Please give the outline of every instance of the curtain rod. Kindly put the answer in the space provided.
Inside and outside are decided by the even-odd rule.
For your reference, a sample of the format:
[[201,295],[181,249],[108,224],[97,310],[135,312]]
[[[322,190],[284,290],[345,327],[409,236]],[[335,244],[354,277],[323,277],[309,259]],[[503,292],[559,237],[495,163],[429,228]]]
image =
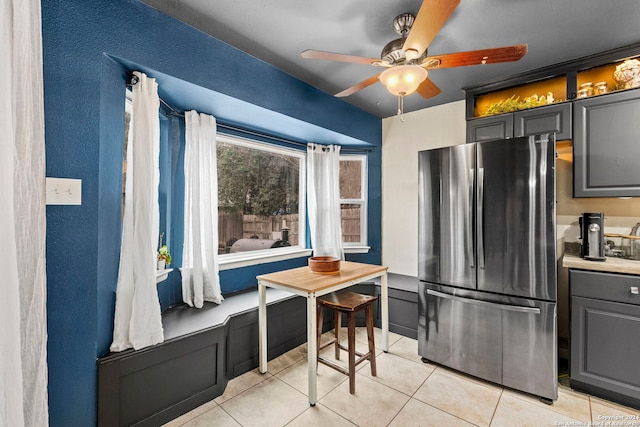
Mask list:
[[[283,138],[251,130],[230,125],[215,120],[218,127],[232,131],[259,137],[302,147],[306,147],[308,143]],[[184,118],[184,113],[179,111],[160,97],[159,98],[160,102],[169,110],[169,115]],[[365,148],[341,146],[341,151],[350,152],[374,152],[375,148],[369,147]],[[132,74],[130,78],[126,83],[127,87],[131,87],[138,83],[139,79],[136,75]],[[223,134],[229,134],[224,132],[219,132]]]

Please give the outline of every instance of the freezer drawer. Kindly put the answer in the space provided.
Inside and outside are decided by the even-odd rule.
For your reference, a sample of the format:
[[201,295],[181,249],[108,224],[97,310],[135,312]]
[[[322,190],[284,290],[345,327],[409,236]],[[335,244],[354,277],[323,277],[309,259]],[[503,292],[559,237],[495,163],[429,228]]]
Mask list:
[[480,378],[553,400],[557,399],[557,386],[556,303],[512,298],[430,284],[422,282],[420,286],[419,325],[418,336],[419,354],[429,360]]
[[557,335],[556,331],[557,307],[556,303],[536,301],[532,302],[539,311],[525,311],[521,312],[505,310],[502,311],[503,319],[503,385],[508,387],[554,400],[557,399]]
[[426,297],[425,330],[423,335],[419,329],[419,354],[432,361],[490,381],[498,383],[502,383],[502,317],[500,312],[489,305],[471,303],[475,301],[429,289],[422,293]]

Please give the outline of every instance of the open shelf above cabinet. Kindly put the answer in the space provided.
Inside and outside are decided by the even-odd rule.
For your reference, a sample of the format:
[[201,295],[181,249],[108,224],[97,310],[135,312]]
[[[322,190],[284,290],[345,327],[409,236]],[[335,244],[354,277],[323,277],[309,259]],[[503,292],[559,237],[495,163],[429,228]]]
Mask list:
[[565,76],[561,76],[541,81],[501,90],[479,95],[475,99],[474,117],[484,117],[513,112],[541,106],[545,106],[566,101],[566,91],[567,85]]
[[462,89],[466,92],[466,120],[483,118],[566,102],[570,102],[579,98],[585,98],[640,87],[640,43],[631,45],[587,57],[577,59],[566,62]]

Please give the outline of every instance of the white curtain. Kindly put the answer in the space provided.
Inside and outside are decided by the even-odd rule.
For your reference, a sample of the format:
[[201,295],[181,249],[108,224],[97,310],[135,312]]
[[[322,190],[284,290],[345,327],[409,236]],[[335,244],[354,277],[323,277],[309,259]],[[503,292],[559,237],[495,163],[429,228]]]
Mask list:
[[216,138],[216,121],[214,117],[188,110],[185,114],[185,156],[184,163],[185,185],[184,212],[184,238],[181,273],[183,298],[184,302],[193,307],[202,308],[204,300],[220,304],[223,299],[220,288],[218,260],[218,196]]
[[48,426],[46,347],[47,343],[46,320],[46,270],[45,249],[46,227],[45,202],[45,161],[41,13],[40,0],[0,0],[0,154],[0,239],[5,249],[0,259],[2,307],[0,314],[0,426]]
[[113,341],[111,347],[111,351],[120,351],[130,348],[139,349],[164,341],[161,317],[161,312],[155,277],[157,261],[156,245],[159,233],[159,213],[158,196],[159,174],[159,99],[155,79],[149,78],[143,73],[133,72],[140,79],[132,88],[132,113],[127,151],[127,162],[124,215],[120,261],[116,297]]
[[308,177],[307,181],[308,213],[311,237],[311,242],[314,256],[333,256],[344,260],[342,238],[339,183],[339,166],[340,146],[333,145],[325,146],[310,143],[307,147],[307,171]]

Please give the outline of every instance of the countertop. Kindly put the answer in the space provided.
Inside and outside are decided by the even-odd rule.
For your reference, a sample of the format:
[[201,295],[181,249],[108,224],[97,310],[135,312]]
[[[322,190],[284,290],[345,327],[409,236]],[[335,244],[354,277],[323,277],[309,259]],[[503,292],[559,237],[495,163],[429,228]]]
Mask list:
[[640,261],[624,259],[612,257],[607,257],[605,261],[594,261],[586,260],[576,255],[564,253],[562,267],[595,271],[620,273],[640,275]]

